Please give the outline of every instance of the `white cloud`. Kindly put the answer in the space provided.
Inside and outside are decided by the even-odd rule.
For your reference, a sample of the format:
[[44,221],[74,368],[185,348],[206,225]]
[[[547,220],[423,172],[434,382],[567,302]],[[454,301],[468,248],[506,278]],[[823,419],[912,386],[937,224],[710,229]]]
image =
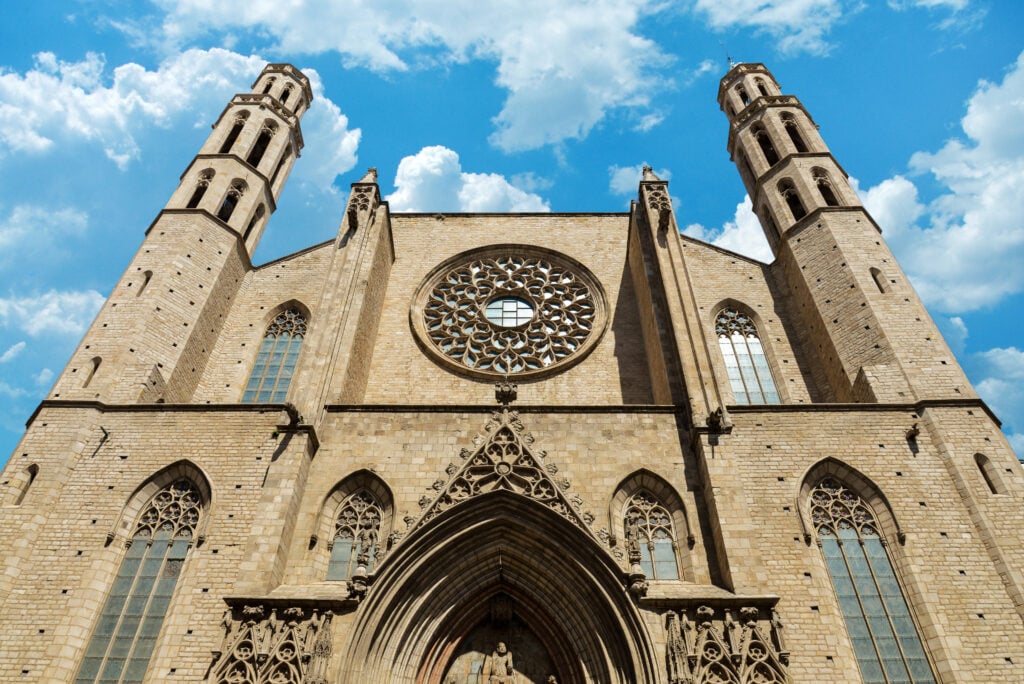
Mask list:
[[699,224],[690,224],[681,232],[687,236],[708,242],[717,246],[769,264],[774,258],[762,228],[760,222],[752,210],[752,202],[746,195],[741,203],[737,205],[733,220],[725,223],[720,230],[710,230]]
[[48,368],[44,368],[33,378],[37,386],[47,386],[54,376],[54,374],[52,370]]
[[13,386],[4,381],[0,380],[0,395],[5,396],[11,399],[17,399],[26,396],[29,392],[19,387]]
[[724,70],[724,65],[720,65],[709,59],[705,59],[695,68],[691,70],[685,75],[684,84],[688,86],[693,84],[703,76],[707,74],[716,72],[720,70]]
[[1011,433],[1008,437],[1018,455],[1024,456],[1024,351],[1012,346],[1007,348],[996,348],[976,354],[975,358],[980,362],[985,378],[975,385],[978,393],[1004,423],[1004,427]]
[[940,316],[935,318],[936,324],[945,339],[955,354],[959,355],[964,352],[966,345],[966,341],[969,336],[968,328],[962,318],[957,316],[947,317]]
[[[108,78],[104,56],[91,53],[81,62],[62,62],[52,53],[38,53],[34,67],[24,74],[0,72],[0,152],[43,153],[57,141],[78,139],[97,142],[121,170],[140,157],[140,147],[136,139],[155,126],[165,128],[188,121],[202,127],[214,120],[233,93],[245,91],[265,64],[265,59],[255,55],[246,56],[215,47],[208,50],[191,49],[167,59],[154,72],[134,63],[117,66]],[[327,188],[337,175],[353,167],[360,131],[348,129],[348,120],[334,103],[324,97],[315,71],[307,74],[318,93],[302,124],[312,159],[296,167],[296,173]]]
[[918,189],[907,179],[898,175],[866,191],[864,203],[880,223],[892,248],[926,303],[948,313],[966,312],[995,304],[1006,296],[1024,291],[1024,224],[1020,219],[1020,208],[1024,206],[1024,52],[999,84],[981,81],[961,122],[966,139],[952,139],[935,153],[918,152],[909,160],[912,171],[932,174],[946,190],[935,199],[923,205],[918,197]]
[[[645,161],[637,165],[620,167],[616,165],[609,166],[610,183],[609,188],[610,192],[617,195],[635,195],[643,175],[643,168],[649,164]],[[662,180],[670,180],[671,172],[666,169],[658,169],[653,172]]]
[[36,244],[48,242],[67,235],[81,235],[85,232],[88,222],[88,216],[83,212],[69,208],[44,207],[29,205],[17,205],[7,217],[0,219],[0,250],[4,250],[6,258],[17,257],[11,250],[24,247],[29,243]]
[[105,300],[103,296],[94,290],[82,291],[56,291],[52,290],[41,295],[25,297],[0,298],[0,325],[12,325],[34,337],[46,334],[77,336],[83,334]]
[[24,349],[27,344],[23,341],[19,341],[10,347],[0,355],[0,364],[9,362],[18,356]]
[[779,50],[787,55],[805,52],[813,54],[826,54],[830,48],[827,39],[833,25],[841,20],[844,14],[858,10],[859,3],[851,0],[732,0],[726,3],[719,0],[696,0],[694,7],[698,13],[703,14],[712,28],[721,30],[735,28],[752,28],[777,39]]
[[394,183],[396,191],[386,197],[392,211],[419,212],[431,211],[474,212],[550,212],[549,203],[537,195],[517,188],[499,174],[463,173],[457,152],[442,146],[430,146],[422,149],[415,155],[404,157],[399,164]]
[[363,66],[382,72],[482,60],[497,61],[496,85],[509,91],[502,110],[494,117],[496,129],[490,140],[503,150],[521,150],[584,137],[611,109],[644,110],[656,88],[672,87],[668,78],[655,79],[651,71],[669,60],[657,45],[634,31],[643,14],[663,11],[668,3],[647,3],[640,0],[521,0],[517,2],[482,3],[469,0],[450,0],[442,4],[426,0],[361,4],[358,8],[328,0],[309,1],[283,11],[278,0],[254,0],[244,3],[213,3],[202,0],[163,0],[165,38],[182,44],[204,33],[249,30],[258,38],[272,40],[271,51],[290,54],[340,53],[348,66]]

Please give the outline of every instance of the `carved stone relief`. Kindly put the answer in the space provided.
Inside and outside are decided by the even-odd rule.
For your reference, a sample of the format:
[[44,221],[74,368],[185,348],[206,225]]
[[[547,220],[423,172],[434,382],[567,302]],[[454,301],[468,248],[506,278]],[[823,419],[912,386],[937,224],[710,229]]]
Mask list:
[[503,408],[493,413],[485,428],[486,435],[476,435],[473,450],[463,449],[460,454],[464,460],[463,465],[447,469],[450,478],[435,482],[420,500],[422,516],[405,534],[454,506],[473,497],[496,490],[504,490],[523,495],[546,506],[597,539],[590,527],[594,519],[592,514],[582,510],[583,499],[577,495],[568,496],[565,491],[571,485],[567,479],[557,483],[544,463],[545,452],[531,448],[534,438],[525,428],[517,411]]
[[691,621],[688,610],[666,613],[667,648],[666,659],[670,684],[786,684],[790,682],[786,668],[789,661],[782,634],[782,624],[776,612],[751,606],[716,609],[701,605],[695,612],[695,621]]
[[331,612],[306,611],[296,606],[280,610],[263,606],[246,606],[227,610],[223,622],[225,633],[222,650],[213,652],[214,663],[206,680],[219,684],[327,684],[329,663],[332,650],[331,641]]
[[510,375],[538,375],[580,360],[600,337],[606,325],[604,296],[596,280],[585,267],[556,253],[525,246],[498,246],[447,261],[437,268],[419,288],[413,303],[412,324],[425,349],[434,354],[442,364],[460,372],[490,377]]

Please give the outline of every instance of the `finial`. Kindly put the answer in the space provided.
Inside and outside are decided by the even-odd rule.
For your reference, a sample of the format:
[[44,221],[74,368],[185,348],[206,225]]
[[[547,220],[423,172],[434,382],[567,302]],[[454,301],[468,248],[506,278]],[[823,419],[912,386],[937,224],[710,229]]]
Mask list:
[[370,167],[367,171],[365,175],[357,182],[361,183],[377,183],[377,171],[376,167]]
[[661,180],[653,171],[652,167],[648,165],[644,165],[642,168],[642,177],[643,181],[659,181]]

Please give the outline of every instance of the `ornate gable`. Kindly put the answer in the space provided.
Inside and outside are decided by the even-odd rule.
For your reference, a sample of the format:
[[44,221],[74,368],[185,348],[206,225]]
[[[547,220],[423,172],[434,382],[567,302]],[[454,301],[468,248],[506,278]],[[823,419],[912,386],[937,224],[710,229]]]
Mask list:
[[544,462],[545,452],[531,447],[534,441],[533,435],[526,431],[518,413],[505,406],[494,412],[484,428],[484,434],[475,436],[473,449],[463,448],[460,455],[464,460],[463,465],[450,464],[447,470],[449,477],[448,481],[438,480],[432,488],[439,492],[433,499],[425,495],[420,501],[423,511],[419,519],[409,527],[411,532],[456,505],[473,497],[499,490],[514,492],[542,504],[573,523],[600,544],[600,540],[591,528],[594,518],[592,514],[580,510],[583,502],[579,495],[567,496],[570,481],[564,477],[556,482],[557,465]]

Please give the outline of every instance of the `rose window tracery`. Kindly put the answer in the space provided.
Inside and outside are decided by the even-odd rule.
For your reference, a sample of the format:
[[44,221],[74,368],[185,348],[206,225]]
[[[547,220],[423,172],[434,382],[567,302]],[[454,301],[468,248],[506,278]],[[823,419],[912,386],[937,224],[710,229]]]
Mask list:
[[599,338],[605,327],[603,294],[592,275],[582,266],[561,255],[535,248],[504,246],[449,260],[436,269],[420,288],[413,306],[413,325],[427,349],[437,354],[444,364],[462,372],[491,376],[537,374],[581,359]]

